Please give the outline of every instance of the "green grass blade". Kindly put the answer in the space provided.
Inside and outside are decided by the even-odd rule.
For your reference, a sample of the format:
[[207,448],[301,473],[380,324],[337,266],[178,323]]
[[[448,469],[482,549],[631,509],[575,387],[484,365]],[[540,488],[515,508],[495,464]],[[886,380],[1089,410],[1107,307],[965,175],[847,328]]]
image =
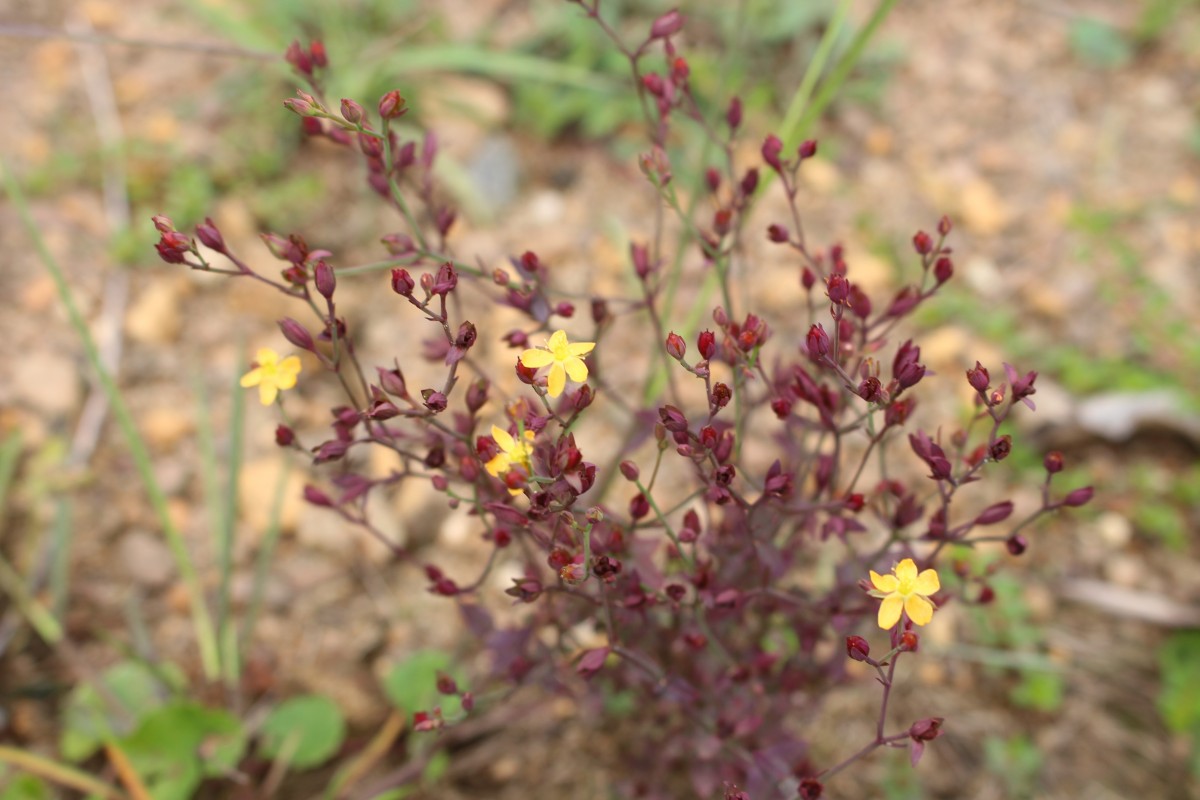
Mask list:
[[6,161],[0,160],[0,166],[6,191],[32,240],[41,261],[54,283],[72,326],[79,338],[88,362],[107,398],[130,453],[151,505],[159,521],[178,570],[189,592],[192,617],[204,673],[210,680],[218,676],[219,664],[216,637],[199,578],[189,556],[182,534],[171,519],[166,496],[155,478],[149,451],[115,380],[105,367],[94,339],[76,304],[73,293],[60,266],[47,247],[21,188]]

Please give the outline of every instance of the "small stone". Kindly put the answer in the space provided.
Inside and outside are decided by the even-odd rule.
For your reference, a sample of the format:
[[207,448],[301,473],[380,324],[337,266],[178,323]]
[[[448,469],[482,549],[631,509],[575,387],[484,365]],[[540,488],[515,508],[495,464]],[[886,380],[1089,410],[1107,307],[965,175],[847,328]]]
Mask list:
[[170,550],[163,541],[161,536],[144,530],[134,530],[124,535],[117,544],[117,552],[120,562],[129,578],[136,584],[153,589],[166,585],[175,576],[175,565]]
[[177,406],[154,408],[139,416],[139,426],[149,445],[156,450],[169,450],[182,439],[190,435],[194,429],[194,417]]
[[79,366],[72,358],[52,351],[38,350],[21,350],[13,354],[13,381],[17,400],[50,416],[58,416],[68,414],[76,408],[80,400]]
[[[270,524],[276,489],[280,471],[287,468],[278,456],[272,455],[246,462],[240,471],[238,491],[240,515],[245,522],[249,538],[256,544],[265,535]],[[281,532],[288,533],[295,531],[302,515],[334,516],[328,512],[313,508],[307,508],[303,498],[303,489],[306,479],[300,470],[291,470],[287,478],[280,515]]]
[[137,298],[127,312],[125,320],[125,330],[134,340],[149,344],[168,344],[177,340],[182,328],[183,316],[181,308],[182,291],[178,283],[166,280],[156,280],[149,285]]
[[1012,216],[1012,212],[991,183],[980,178],[969,181],[962,189],[960,198],[962,218],[965,226],[970,230],[981,235],[993,235],[1001,232],[1008,224]]

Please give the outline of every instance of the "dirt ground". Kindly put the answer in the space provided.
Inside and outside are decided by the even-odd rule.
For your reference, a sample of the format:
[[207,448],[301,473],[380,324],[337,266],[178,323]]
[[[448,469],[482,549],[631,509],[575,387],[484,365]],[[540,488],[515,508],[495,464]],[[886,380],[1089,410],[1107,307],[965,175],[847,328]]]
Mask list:
[[[1017,447],[1064,446],[1075,481],[1097,484],[1095,509],[1041,526],[1026,557],[1009,562],[1038,654],[1063,675],[1061,702],[1039,711],[1013,701],[1017,676],[982,645],[967,609],[946,608],[928,658],[897,693],[894,720],[932,708],[949,722],[913,777],[900,760],[880,757],[829,785],[829,797],[1046,798],[1199,798],[1189,781],[1189,741],[1167,732],[1158,712],[1158,648],[1172,629],[1195,625],[1200,609],[1200,520],[1190,508],[1182,547],[1172,548],[1134,523],[1142,495],[1126,479],[1133,469],[1166,478],[1195,467],[1200,440],[1186,411],[1157,413],[1129,435],[1082,420],[1088,398],[1121,386],[1081,388],[1063,373],[1109,375],[1112,363],[1166,377],[1136,389],[1197,393],[1194,308],[1200,299],[1200,159],[1195,142],[1200,106],[1200,6],[1185,2],[1174,25],[1111,68],[1086,60],[1071,40],[1074,22],[1087,15],[1128,30],[1136,24],[1142,2],[919,2],[899,4],[878,38],[899,53],[876,104],[839,103],[821,127],[822,155],[807,172],[803,205],[810,237],[846,243],[857,278],[877,287],[897,284],[886,250],[902,251],[913,232],[947,214],[956,221],[956,310],[922,340],[928,364],[951,377],[978,359],[997,368],[1015,346],[1023,369],[1039,369],[1039,413],[1017,435]],[[215,90],[219,77],[256,68],[244,57],[129,44],[88,48],[61,36],[16,36],[10,28],[89,20],[99,33],[156,41],[205,40],[169,0],[122,3],[0,3],[0,71],[9,89],[0,153],[17,175],[46,174],[74,150],[85,166],[35,192],[33,213],[107,355],[120,354],[120,383],[155,456],[155,468],[209,588],[217,582],[197,444],[196,386],[208,394],[217,431],[228,422],[230,388],[248,350],[280,343],[273,321],[291,311],[270,293],[169,268],[146,252],[121,269],[110,237],[123,223],[124,198],[103,195],[104,152],[131,136],[203,164],[211,130],[238,129]],[[0,434],[20,430],[25,454],[0,535],[0,551],[25,574],[44,573],[56,498],[69,497],[73,528],[66,627],[81,663],[96,671],[119,656],[100,630],[128,640],[131,619],[146,625],[138,646],[198,674],[185,594],[114,425],[95,423],[92,389],[77,340],[10,203],[0,206],[1,336],[10,349],[0,364]],[[371,731],[385,716],[377,679],[387,666],[418,647],[457,648],[458,618],[427,592],[417,568],[391,565],[382,549],[300,502],[305,470],[293,469],[253,662],[270,694],[317,690],[333,695],[359,733]],[[618,290],[625,257],[609,233],[644,234],[648,204],[633,160],[567,136],[548,145],[513,129],[506,92],[482,79],[452,77],[443,89],[479,113],[430,110],[449,157],[470,166],[498,140],[512,153],[517,188],[491,219],[464,217],[454,234],[456,252],[493,263],[530,248],[556,267],[566,292]],[[607,797],[612,746],[569,702],[533,699],[516,736],[487,731],[456,755],[437,798]],[[71,666],[41,643],[0,599],[0,739],[53,753],[57,702],[73,680]],[[302,222],[307,237],[354,260],[375,258],[374,240],[393,223],[362,201],[361,176],[332,148],[307,146],[295,168],[319,175],[328,207]],[[271,412],[250,401],[233,585],[235,604],[245,603],[280,467]],[[469,572],[487,555],[465,519],[406,493],[383,510],[387,522],[444,566]],[[338,288],[364,321],[363,360],[381,364],[414,336],[377,283]],[[871,737],[874,698],[852,688],[828,697],[814,760],[832,762]],[[795,285],[795,265],[763,243],[745,299],[787,336],[788,297],[774,287]],[[230,195],[210,210],[234,248],[267,263],[250,203]],[[1027,793],[1008,780],[986,741],[1017,739],[1041,756]],[[291,407],[301,425],[323,425],[335,396],[329,386],[298,392]],[[152,186],[156,160],[133,157],[131,182]],[[785,206],[769,200],[759,209],[764,228]],[[1031,489],[1016,488],[1018,504],[1032,502]],[[1039,353],[1070,353],[1043,365]]]

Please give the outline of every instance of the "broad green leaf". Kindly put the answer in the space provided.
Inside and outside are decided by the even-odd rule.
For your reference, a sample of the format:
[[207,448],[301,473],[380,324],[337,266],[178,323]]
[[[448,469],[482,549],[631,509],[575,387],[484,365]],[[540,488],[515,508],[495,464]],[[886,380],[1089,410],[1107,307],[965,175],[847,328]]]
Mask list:
[[327,697],[319,695],[304,695],[287,700],[271,712],[261,729],[263,754],[272,759],[286,755],[290,764],[301,769],[320,765],[329,759],[342,744],[346,731],[345,722],[336,704]]
[[[60,749],[65,759],[77,762],[87,758],[98,749],[105,739],[121,735],[135,728],[144,716],[160,706],[163,701],[159,677],[148,667],[138,662],[126,661],[110,667],[100,678],[107,690],[103,694],[90,684],[80,684],[68,696],[63,719],[63,731],[60,738]],[[120,706],[113,708],[109,700],[115,700]]]
[[438,671],[449,671],[450,659],[444,652],[433,650],[418,650],[411,654],[408,658],[392,667],[383,681],[383,689],[388,698],[398,709],[407,714],[426,709],[439,703],[436,683]]
[[41,779],[31,775],[21,775],[12,779],[0,792],[0,800],[49,800],[52,796],[47,786]]

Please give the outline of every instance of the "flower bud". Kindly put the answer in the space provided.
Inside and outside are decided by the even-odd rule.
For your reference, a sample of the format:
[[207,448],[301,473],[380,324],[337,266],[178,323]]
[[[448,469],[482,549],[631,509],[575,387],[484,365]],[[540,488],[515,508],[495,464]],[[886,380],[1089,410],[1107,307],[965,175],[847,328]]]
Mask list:
[[954,270],[952,261],[949,257],[943,256],[937,259],[934,268],[934,274],[938,284],[939,285],[946,283],[953,275]]
[[303,496],[305,501],[315,506],[324,507],[332,507],[333,503],[327,494],[313,485],[309,484],[304,487]]
[[473,414],[479,411],[487,401],[488,397],[489,382],[486,378],[481,378],[470,385],[467,390],[466,397],[466,403],[469,411]]
[[290,318],[285,318],[277,322],[285,339],[295,346],[303,350],[311,351],[315,348],[311,334],[298,322]]
[[391,270],[391,284],[394,292],[403,296],[410,297],[415,287],[415,283],[413,279],[406,269],[400,268],[395,268]]
[[667,405],[659,409],[659,416],[663,425],[668,431],[675,432],[686,432],[688,427],[688,423],[686,418],[683,414],[680,409],[672,405]]
[[853,660],[863,662],[869,658],[870,652],[870,648],[868,643],[863,637],[854,635],[846,638],[846,646],[847,656]]
[[919,637],[917,633],[913,631],[904,631],[900,637],[900,644],[903,649],[909,652],[917,652],[919,648]]
[[364,110],[359,103],[351,99],[343,98],[340,105],[341,114],[346,121],[356,126],[360,124],[363,118]]
[[952,228],[952,224],[950,219],[944,215],[939,221],[937,228],[939,234],[943,237],[947,236],[950,232]]
[[683,17],[677,9],[673,9],[658,17],[652,24],[650,32],[650,39],[658,39],[668,37],[676,33],[683,27],[684,21]]
[[638,480],[640,473],[639,469],[633,461],[629,460],[623,460],[620,464],[620,470],[623,476],[628,480],[632,482]]
[[447,398],[445,394],[440,391],[429,389],[423,389],[421,392],[425,407],[434,413],[439,413],[447,408]]
[[686,345],[682,337],[674,332],[670,332],[666,339],[665,345],[667,353],[673,358],[680,361],[683,359],[686,352]]
[[317,290],[326,300],[331,300],[336,287],[336,277],[333,269],[328,263],[323,260],[319,260],[314,267],[314,283]]
[[913,739],[919,741],[928,741],[936,738],[941,732],[940,728],[945,718],[937,717],[920,720],[912,724],[909,730],[909,736]]
[[817,151],[817,140],[804,140],[799,146],[797,152],[799,159],[804,160],[813,157]]
[[924,231],[918,231],[913,237],[913,242],[914,250],[920,255],[926,255],[932,251],[933,247],[933,241],[931,236]]
[[293,40],[286,49],[285,54],[285,60],[299,72],[306,75],[312,75],[313,69],[313,64],[311,55],[302,48],[298,40]]
[[818,360],[829,353],[831,344],[829,337],[821,324],[817,323],[812,325],[806,337],[806,347],[811,358]]
[[1046,471],[1051,475],[1059,472],[1063,469],[1064,463],[1063,454],[1058,451],[1050,451],[1044,456],[1043,465]]
[[1012,501],[1003,501],[998,503],[991,505],[976,517],[973,524],[980,525],[987,525],[1002,521],[1006,519],[1012,514],[1014,507]]
[[767,235],[769,241],[779,244],[788,242],[790,238],[790,234],[786,228],[777,224],[772,224],[768,226]]
[[989,452],[990,457],[995,461],[1003,461],[1011,452],[1011,435],[1005,435],[998,438],[991,446]]
[[988,370],[977,361],[975,367],[966,371],[966,376],[970,385],[978,392],[983,392],[987,390],[990,384],[990,376]]
[[1018,534],[1014,534],[1006,540],[1005,544],[1008,551],[1011,555],[1016,556],[1022,555],[1026,550],[1028,546],[1027,539],[1022,535]]
[[211,218],[206,217],[204,222],[196,226],[196,236],[205,246],[219,253],[226,253],[226,247],[221,234],[219,230],[213,222]]
[[759,174],[758,170],[750,167],[744,175],[740,184],[741,193],[743,197],[750,197],[755,191],[759,183]]
[[276,429],[275,434],[275,440],[277,445],[283,447],[289,446],[295,441],[295,435],[293,430],[285,424],[279,424]]
[[836,273],[830,275],[827,281],[827,295],[832,303],[837,305],[841,305],[845,303],[849,297],[850,283],[844,275]]
[[782,165],[779,155],[783,147],[782,141],[775,134],[770,134],[766,138],[760,151],[765,162],[777,172],[781,171]]
[[1085,505],[1092,499],[1094,492],[1093,487],[1087,486],[1072,491],[1063,499],[1062,504],[1067,507],[1079,507]]
[[438,671],[436,678],[436,688],[439,693],[445,695],[456,695],[458,691],[457,685],[454,679],[446,673]]
[[704,330],[698,336],[697,346],[702,358],[706,360],[711,360],[716,353],[716,345],[715,334],[709,330]]
[[731,100],[725,115],[726,122],[732,132],[739,128],[741,124],[743,116],[743,107],[740,98],[735,96]]
[[391,90],[383,95],[378,104],[378,111],[381,117],[386,120],[398,118],[407,112],[406,103],[405,99],[401,96],[397,90]]

